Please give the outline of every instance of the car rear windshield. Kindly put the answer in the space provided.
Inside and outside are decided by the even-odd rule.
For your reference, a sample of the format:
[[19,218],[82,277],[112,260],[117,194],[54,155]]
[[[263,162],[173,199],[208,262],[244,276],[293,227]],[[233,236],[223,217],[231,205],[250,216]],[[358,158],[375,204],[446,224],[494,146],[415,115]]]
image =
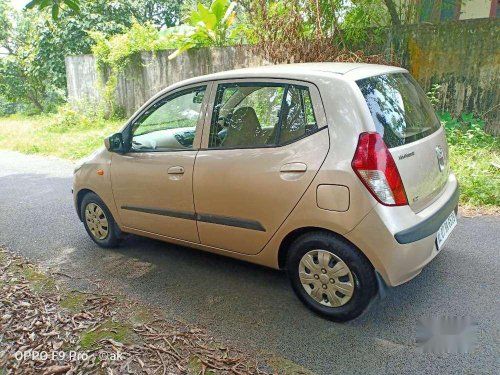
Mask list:
[[398,73],[371,77],[356,81],[365,99],[376,127],[377,132],[381,134],[388,148],[404,145],[425,137],[439,129],[440,123],[427,97],[416,81],[407,73]]

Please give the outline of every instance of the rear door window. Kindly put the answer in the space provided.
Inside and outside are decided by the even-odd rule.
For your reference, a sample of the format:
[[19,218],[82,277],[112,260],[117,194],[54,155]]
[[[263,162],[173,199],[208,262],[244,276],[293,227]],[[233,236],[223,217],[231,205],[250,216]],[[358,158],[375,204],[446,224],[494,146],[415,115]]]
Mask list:
[[290,143],[317,131],[318,127],[308,87],[299,85],[275,83],[251,82],[253,83],[237,83],[222,84],[218,86],[210,133],[209,148],[240,148],[271,147]]
[[279,123],[285,85],[277,84],[245,84],[227,84],[219,86],[217,96],[209,143],[209,148],[225,148],[262,147],[276,144],[276,133]]
[[356,81],[365,99],[376,127],[377,132],[382,135],[387,147],[391,148],[407,144],[428,136],[440,128],[440,123],[427,97],[416,81],[407,73],[398,73],[371,77]]
[[286,144],[312,133],[319,129],[315,117],[310,95],[308,88],[303,86],[291,85],[286,92],[283,109],[284,112],[282,125],[280,133],[280,144]]

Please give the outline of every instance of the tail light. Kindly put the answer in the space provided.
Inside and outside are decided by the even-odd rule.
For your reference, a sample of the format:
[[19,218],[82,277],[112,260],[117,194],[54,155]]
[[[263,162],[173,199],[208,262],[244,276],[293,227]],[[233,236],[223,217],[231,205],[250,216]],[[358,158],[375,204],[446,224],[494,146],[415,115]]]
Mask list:
[[377,133],[362,133],[359,138],[357,148],[352,163],[352,167],[360,179],[374,197],[381,203],[388,206],[400,206],[408,204],[405,190],[400,175],[393,158],[381,136]]

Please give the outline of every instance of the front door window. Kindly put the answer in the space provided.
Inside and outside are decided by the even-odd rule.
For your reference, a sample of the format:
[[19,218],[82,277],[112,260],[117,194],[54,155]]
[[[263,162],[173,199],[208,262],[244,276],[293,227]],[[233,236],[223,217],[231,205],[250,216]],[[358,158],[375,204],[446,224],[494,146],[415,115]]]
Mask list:
[[203,98],[205,93],[206,87],[198,87],[193,89],[189,89],[173,95],[159,101],[154,104],[144,112],[134,124],[131,130],[132,137],[131,152],[137,152],[164,151],[192,149],[196,131],[196,126],[200,115]]

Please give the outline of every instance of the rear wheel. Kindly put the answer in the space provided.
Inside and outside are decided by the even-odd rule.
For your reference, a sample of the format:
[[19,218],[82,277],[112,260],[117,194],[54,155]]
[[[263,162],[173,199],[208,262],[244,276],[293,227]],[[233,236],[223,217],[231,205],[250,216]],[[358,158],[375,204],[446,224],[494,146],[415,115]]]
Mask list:
[[87,193],[84,197],[81,204],[81,215],[86,231],[95,243],[104,248],[110,248],[118,246],[119,237],[115,221],[110,211],[101,199],[95,193]]
[[293,288],[298,297],[305,305],[318,314],[331,320],[338,321],[346,321],[356,318],[366,309],[377,290],[377,283],[373,268],[364,255],[354,246],[345,240],[327,232],[314,232],[299,237],[292,245],[288,253],[287,264],[288,274]]

